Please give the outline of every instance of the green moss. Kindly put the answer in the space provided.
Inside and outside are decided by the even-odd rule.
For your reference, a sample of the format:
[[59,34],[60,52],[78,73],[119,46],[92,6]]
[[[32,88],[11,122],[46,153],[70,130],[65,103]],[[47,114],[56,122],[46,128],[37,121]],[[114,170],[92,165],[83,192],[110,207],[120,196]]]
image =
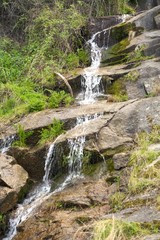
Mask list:
[[122,23],[112,29],[111,30],[111,34],[110,32],[111,38],[112,38],[116,40],[118,42],[119,42],[124,39],[128,37],[128,33],[132,30],[132,31],[136,28],[135,24],[131,23]]
[[139,62],[144,61],[144,60],[153,58],[153,56],[146,56],[144,52],[144,51],[146,47],[145,45],[141,45],[141,46],[137,48],[132,52],[128,53],[126,57],[126,62],[128,63]]
[[84,151],[84,153],[82,161],[83,162],[82,167],[82,172],[84,175],[93,176],[98,171],[101,167],[101,162],[103,161],[103,157],[97,152]]
[[126,49],[127,45],[128,46],[130,42],[128,39],[128,38],[121,40],[120,42],[116,44],[112,47],[111,48],[109,52],[112,54],[116,54],[116,55]]

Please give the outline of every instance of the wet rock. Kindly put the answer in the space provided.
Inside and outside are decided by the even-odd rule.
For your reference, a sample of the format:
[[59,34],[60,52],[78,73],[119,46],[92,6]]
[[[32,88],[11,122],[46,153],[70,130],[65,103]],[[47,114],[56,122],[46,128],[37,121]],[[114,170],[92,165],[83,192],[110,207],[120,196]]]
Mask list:
[[[121,105],[124,105],[124,103],[111,104],[107,104],[107,102],[105,101],[100,101],[102,102],[97,102],[93,104],[77,106],[74,106],[66,108],[53,109],[49,109],[34,113],[32,113],[28,115],[21,119],[17,124],[20,124],[26,131],[29,130],[35,130],[40,129],[47,126],[51,124],[55,118],[60,120],[64,122],[64,124],[68,126],[67,129],[71,129],[70,128],[75,126],[77,117],[83,117],[86,115],[92,115],[105,112],[110,113],[117,111]],[[15,132],[15,128],[11,127],[10,127],[6,129],[3,125],[2,128],[1,133],[3,134],[5,130],[6,134],[16,133]]]
[[13,157],[1,154],[0,155],[0,177],[2,185],[0,187],[0,212],[2,213],[6,213],[6,212],[14,207],[27,185],[28,177],[28,173],[19,165],[18,165]]
[[130,154],[128,153],[118,153],[120,154],[115,154],[113,157],[114,169],[117,170],[118,170],[127,166],[129,160]]

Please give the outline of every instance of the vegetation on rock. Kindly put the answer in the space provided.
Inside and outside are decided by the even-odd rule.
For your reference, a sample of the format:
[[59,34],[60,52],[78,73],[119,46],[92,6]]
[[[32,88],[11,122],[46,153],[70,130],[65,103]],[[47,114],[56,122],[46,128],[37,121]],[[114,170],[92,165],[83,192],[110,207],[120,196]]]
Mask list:
[[49,126],[47,127],[49,128],[42,129],[39,142],[41,144],[43,144],[47,142],[52,141],[58,136],[63,133],[64,133],[63,126],[64,125],[63,122],[59,121],[61,120],[54,119],[52,124]]
[[160,127],[158,126],[154,126],[152,132],[149,134],[145,132],[142,133],[137,136],[137,142],[138,146],[136,150],[132,153],[130,165],[133,165],[133,169],[132,169],[130,177],[128,186],[130,193],[134,193],[133,194],[142,192],[147,189],[152,188],[159,186],[160,182],[160,178],[159,171],[158,162],[156,162],[156,159],[160,156],[160,152],[158,151],[154,151],[149,149],[149,145],[156,143],[160,143]]
[[23,127],[19,124],[17,127],[17,134],[18,140],[14,141],[12,145],[12,146],[16,147],[17,146],[22,147],[26,147],[26,142],[28,137],[29,138],[33,133],[33,131],[30,131],[26,132]]
[[148,233],[149,233],[149,231],[143,228],[140,224],[141,223],[129,222],[124,221],[120,220],[117,220],[113,218],[114,219],[109,219],[100,221],[95,224],[94,231],[94,240],[111,240],[109,239],[115,240],[120,239],[122,240],[137,239]]

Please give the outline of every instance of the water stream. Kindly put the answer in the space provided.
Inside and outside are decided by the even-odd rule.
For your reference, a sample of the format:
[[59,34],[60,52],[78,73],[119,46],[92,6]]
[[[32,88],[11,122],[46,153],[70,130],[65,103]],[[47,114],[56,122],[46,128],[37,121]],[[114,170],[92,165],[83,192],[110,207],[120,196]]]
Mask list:
[[88,42],[91,48],[91,66],[85,69],[84,68],[84,73],[81,78],[81,81],[82,91],[79,95],[78,97],[80,104],[86,104],[93,103],[97,97],[101,95],[103,92],[103,86],[101,82],[101,78],[103,77],[97,75],[96,72],[100,65],[101,58],[102,54],[102,48],[104,49],[105,48],[107,49],[109,41],[110,32],[110,28],[107,30],[106,31],[108,32],[107,36],[107,46],[104,46],[101,48],[97,46],[96,39],[97,36],[100,32],[95,33],[92,37]]
[[13,142],[15,138],[15,137],[16,136],[12,135],[8,137],[6,137],[3,141],[2,139],[2,143],[0,145],[0,153],[4,154],[5,153],[7,152]]
[[[7,235],[3,240],[11,240],[15,236],[17,232],[16,227],[21,223],[31,216],[39,204],[40,204],[49,196],[51,189],[50,176],[50,172],[52,168],[52,164],[54,160],[55,148],[54,142],[50,147],[46,158],[44,170],[45,170],[45,174],[43,178],[42,183],[35,187],[34,190],[29,193],[27,197],[22,204],[19,204],[13,218],[10,221],[10,227],[9,231]],[[103,93],[103,88],[101,82],[101,77],[96,75],[96,71],[100,64],[101,58],[101,48],[99,48],[95,41],[95,39],[98,33],[96,33],[88,42],[91,47],[91,58],[92,62],[90,67],[85,69],[82,78],[82,93],[78,97],[80,104],[88,104],[93,103],[98,96]],[[70,149],[68,158],[69,170],[68,175],[62,184],[52,193],[57,192],[62,190],[74,179],[84,177],[81,173],[83,150],[85,142],[85,136],[82,136],[75,139],[69,139],[68,142]],[[100,116],[96,114],[91,116],[84,116],[77,119],[77,125],[81,125]]]

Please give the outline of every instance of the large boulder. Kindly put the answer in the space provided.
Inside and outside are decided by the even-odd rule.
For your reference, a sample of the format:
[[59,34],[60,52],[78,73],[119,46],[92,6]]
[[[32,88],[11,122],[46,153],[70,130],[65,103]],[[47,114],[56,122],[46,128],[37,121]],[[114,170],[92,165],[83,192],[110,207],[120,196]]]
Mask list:
[[48,145],[32,149],[26,148],[17,147],[13,147],[8,150],[8,154],[14,157],[19,165],[23,167],[28,173],[30,178],[33,180],[38,181],[42,179],[44,175],[44,170],[46,154],[47,153]]
[[19,165],[18,165],[13,157],[1,154],[0,155],[0,211],[1,213],[5,213],[14,207],[17,202],[19,199],[24,193],[24,191],[27,186],[28,177],[28,173]]
[[144,99],[136,101],[133,103],[128,105],[117,112],[112,120],[109,125],[109,126],[112,130],[112,131],[116,132],[117,136],[122,137],[126,136],[129,137],[134,137],[136,133],[143,131],[149,132],[151,129],[153,124],[154,125],[160,125],[160,97],[154,97],[152,98]]

